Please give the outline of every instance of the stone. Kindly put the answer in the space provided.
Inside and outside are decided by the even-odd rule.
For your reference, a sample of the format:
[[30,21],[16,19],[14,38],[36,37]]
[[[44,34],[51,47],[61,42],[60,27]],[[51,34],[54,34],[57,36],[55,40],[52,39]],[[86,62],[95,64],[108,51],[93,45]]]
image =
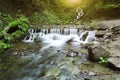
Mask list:
[[99,76],[95,76],[88,78],[84,79],[87,80],[119,80],[120,79],[120,75],[118,74],[113,74],[111,75],[105,75]]
[[106,31],[97,31],[95,35],[98,39],[99,38],[103,37],[106,33]]
[[46,72],[46,76],[50,76],[54,75],[55,77],[59,75],[61,71],[60,70],[59,68],[55,67],[51,69],[50,69]]
[[120,53],[116,54],[112,55],[113,56],[109,58],[108,61],[110,63],[114,66],[113,67],[120,69]]
[[97,74],[93,72],[89,72],[88,75],[91,76],[95,76]]
[[42,41],[42,37],[41,39],[38,35],[37,37],[35,37],[34,41],[37,42],[41,42]]
[[93,45],[91,46],[90,46],[86,49],[88,49],[88,59],[92,61],[99,61],[100,56],[101,57],[105,57],[108,58],[111,54],[106,48],[102,47],[99,45]]
[[69,38],[64,42],[69,43],[73,42],[74,37],[71,37]]
[[111,39],[112,33],[107,33],[104,35],[104,39]]
[[120,34],[120,26],[116,26],[111,29],[111,30],[113,33],[114,34]]
[[84,42],[87,37],[89,33],[88,31],[82,36],[82,39]]
[[97,30],[106,30],[110,27],[108,27],[104,24],[98,24],[99,28],[98,26]]
[[21,57],[17,60],[17,64],[20,66],[24,66],[33,60],[33,58],[31,57]]
[[56,77],[53,75],[49,76],[47,76],[42,79],[36,79],[39,80],[56,80]]
[[78,55],[78,53],[72,52],[70,53],[68,53],[67,56],[70,57],[77,57]]

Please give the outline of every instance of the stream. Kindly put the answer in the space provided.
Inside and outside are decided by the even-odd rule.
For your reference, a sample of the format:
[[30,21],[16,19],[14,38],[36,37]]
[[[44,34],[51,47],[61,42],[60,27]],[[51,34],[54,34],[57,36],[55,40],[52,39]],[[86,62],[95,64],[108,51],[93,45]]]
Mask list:
[[0,80],[92,80],[91,77],[100,77],[104,75],[109,75],[110,77],[113,73],[114,75],[114,71],[106,67],[95,62],[94,63],[89,61],[88,58],[87,50],[82,47],[82,45],[90,43],[97,44],[98,42],[96,41],[95,32],[97,31],[86,31],[78,29],[32,29],[32,28],[28,30],[28,35],[20,42],[16,42],[15,45],[13,45],[11,49],[7,50],[2,56],[2,59],[0,59]]

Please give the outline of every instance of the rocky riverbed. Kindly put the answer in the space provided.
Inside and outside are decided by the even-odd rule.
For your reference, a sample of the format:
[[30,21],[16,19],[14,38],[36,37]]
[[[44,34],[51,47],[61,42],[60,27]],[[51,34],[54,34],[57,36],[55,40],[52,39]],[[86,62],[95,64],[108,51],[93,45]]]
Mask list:
[[[70,37],[66,42],[62,48],[58,46],[51,46],[48,48],[44,48],[46,49],[41,51],[42,47],[47,45],[47,43],[42,43],[42,42],[38,40],[36,42],[26,43],[22,42],[24,41],[18,42],[17,42],[8,50],[2,55],[1,54],[0,65],[0,80],[119,80],[120,76],[120,61],[119,63],[120,57],[120,26],[118,25],[113,26],[103,25],[100,24],[97,28],[96,31],[95,36],[95,40],[90,41],[92,42],[79,44],[79,42],[77,42],[78,44],[73,45],[74,41],[73,38]],[[99,63],[100,59],[99,60],[100,57],[107,58],[108,61],[104,63]],[[86,39],[86,36],[88,36],[87,32],[83,37],[82,39]],[[79,27],[78,25],[77,30]]]

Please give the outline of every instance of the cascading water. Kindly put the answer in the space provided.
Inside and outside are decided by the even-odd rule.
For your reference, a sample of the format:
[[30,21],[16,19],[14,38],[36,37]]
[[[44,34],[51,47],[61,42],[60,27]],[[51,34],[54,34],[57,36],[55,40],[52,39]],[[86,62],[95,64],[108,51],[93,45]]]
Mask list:
[[83,31],[79,29],[30,29],[28,30],[29,34],[29,35],[25,37],[26,38],[22,41],[27,42],[34,42],[35,38],[37,37],[41,39],[43,43],[47,43],[49,44],[41,49],[43,50],[52,46],[57,47],[55,46],[59,47],[65,44],[67,41],[72,40],[72,42],[79,44],[82,43],[88,43],[94,40],[95,38],[95,31]]

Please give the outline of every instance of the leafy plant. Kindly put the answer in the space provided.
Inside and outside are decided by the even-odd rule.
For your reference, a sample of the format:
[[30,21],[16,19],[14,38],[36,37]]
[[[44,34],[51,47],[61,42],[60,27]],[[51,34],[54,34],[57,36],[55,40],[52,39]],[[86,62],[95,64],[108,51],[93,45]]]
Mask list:
[[11,41],[16,38],[21,36],[22,35],[27,31],[28,27],[28,19],[24,17],[21,17],[17,19],[11,22],[10,22],[8,26],[10,27],[8,28],[14,27],[18,27],[18,29],[11,34],[9,34],[5,31],[7,30],[3,30],[3,32],[6,37],[8,41]]
[[2,41],[0,41],[0,48],[2,48],[6,49],[10,47],[10,45],[6,43],[5,43]]
[[24,31],[26,31],[28,28],[28,19],[24,17],[21,17],[17,19],[11,22],[10,22],[8,26],[11,27],[20,26],[18,27]]
[[98,25],[98,21],[94,20],[89,24],[90,26],[91,31],[92,30],[96,28]]
[[91,28],[92,27],[96,27],[98,25],[98,21],[94,20],[90,23]]
[[[1,40],[7,40],[7,43],[11,43],[9,42],[14,41],[22,35],[25,34],[28,28],[28,19],[25,17],[22,17],[18,18],[10,22],[9,22],[8,26],[3,29],[0,33],[0,35],[1,33],[0,38],[4,38]],[[9,33],[9,30],[11,30],[13,31]]]
[[10,45],[6,43],[1,40],[0,41],[0,53],[2,53],[2,52],[10,47]]
[[99,61],[98,63],[103,64],[107,62],[107,58],[105,57],[101,57],[100,56]]
[[2,29],[8,25],[9,23],[10,22],[14,20],[10,15],[5,14],[1,12],[0,13],[0,29]]
[[14,20],[11,16],[4,14],[0,13],[0,30],[1,28],[0,37],[0,53],[1,53],[6,50],[6,49],[10,47],[11,40],[12,41],[14,41],[18,38],[25,34],[28,28],[28,19],[24,16],[18,16],[20,17],[15,19],[14,17]]
[[120,8],[120,4],[107,4],[102,8],[107,9],[109,9]]

